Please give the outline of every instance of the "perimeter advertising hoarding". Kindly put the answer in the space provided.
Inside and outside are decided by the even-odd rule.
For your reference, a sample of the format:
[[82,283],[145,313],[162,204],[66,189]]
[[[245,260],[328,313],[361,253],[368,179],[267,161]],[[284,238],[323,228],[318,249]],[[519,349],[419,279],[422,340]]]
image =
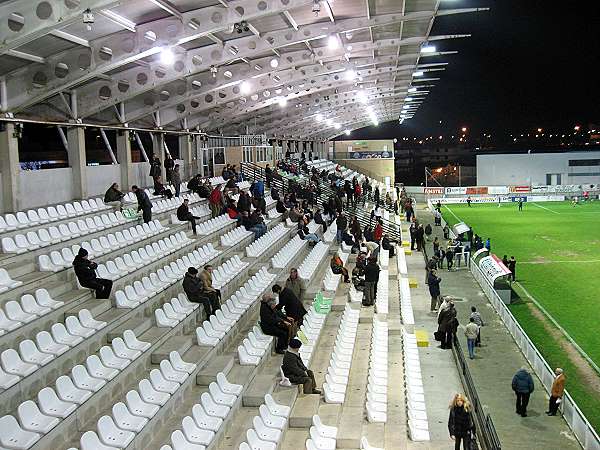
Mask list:
[[[493,203],[498,202],[498,198],[502,202],[512,202],[511,197],[507,196],[484,196],[480,197],[471,197],[471,203]],[[452,198],[437,198],[431,199],[432,204],[438,203],[438,201],[442,204],[463,203],[467,203],[467,198],[461,197],[454,197]]]
[[444,194],[444,188],[442,187],[426,187],[422,189],[425,194],[435,194],[439,195],[440,194]]

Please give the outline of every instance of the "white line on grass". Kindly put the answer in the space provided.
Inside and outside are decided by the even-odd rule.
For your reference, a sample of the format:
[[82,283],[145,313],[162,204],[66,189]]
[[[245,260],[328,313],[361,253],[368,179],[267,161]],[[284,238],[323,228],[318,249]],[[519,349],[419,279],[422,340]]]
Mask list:
[[597,259],[593,260],[558,260],[536,261],[520,261],[517,263],[522,264],[544,264],[565,263],[571,264],[578,263],[600,263],[600,259]]
[[555,214],[560,214],[560,213],[543,206],[538,204],[534,202],[531,202],[533,205],[542,209],[546,210]]
[[448,206],[444,205],[444,209],[445,207],[453,216],[458,222],[462,222],[462,221]]

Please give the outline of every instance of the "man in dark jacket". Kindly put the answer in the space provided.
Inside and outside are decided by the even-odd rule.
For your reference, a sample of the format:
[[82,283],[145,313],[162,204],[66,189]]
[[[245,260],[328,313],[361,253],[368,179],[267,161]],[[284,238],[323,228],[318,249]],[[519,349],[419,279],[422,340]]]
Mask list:
[[204,293],[202,280],[198,276],[198,270],[194,267],[189,267],[184,277],[182,284],[183,289],[189,301],[195,303],[200,303],[203,305],[207,320],[214,312],[211,307],[211,303],[208,296]]
[[132,190],[136,196],[138,203],[138,207],[137,211],[142,211],[144,223],[149,223],[152,219],[152,204],[145,191],[139,188],[135,185],[133,185]]
[[250,215],[251,207],[251,201],[250,197],[248,193],[244,191],[240,191],[239,198],[237,204],[237,208],[239,212],[245,211],[249,213]]
[[380,269],[375,258],[371,257],[368,262],[365,268],[365,286],[363,300],[363,306],[371,306],[374,304],[376,293],[376,286],[378,282]]
[[165,159],[164,160],[164,165],[166,172],[166,180],[168,184],[172,183],[172,175],[175,164],[174,160],[172,159],[170,155],[166,155]]
[[289,379],[292,384],[297,385],[302,384],[304,394],[321,394],[320,390],[316,389],[316,383],[313,372],[305,366],[299,354],[299,350],[302,344],[299,339],[294,338],[290,340],[289,347],[284,354],[283,360],[281,368],[285,376]]
[[348,226],[348,221],[344,214],[340,213],[336,220],[337,231],[336,235],[336,239],[338,244],[341,244],[342,240],[343,232]]
[[289,328],[292,324],[283,319],[276,310],[276,300],[269,294],[264,294],[261,300],[260,311],[260,326],[263,333],[273,336],[277,338],[276,347],[276,353],[283,354],[288,344],[289,338]]
[[441,333],[441,349],[451,349],[453,342],[453,337],[456,331],[457,326],[457,322],[456,317],[457,313],[453,303],[450,300],[448,307],[441,312],[438,317],[438,332]]
[[194,235],[198,234],[197,233],[196,226],[196,219],[200,219],[200,217],[194,215],[190,212],[189,207],[189,201],[186,197],[183,202],[178,208],[176,213],[178,220],[183,221],[190,221],[192,229]]
[[440,286],[441,278],[438,277],[434,268],[429,271],[427,282],[429,290],[431,296],[430,311],[433,312],[437,309],[439,302],[440,290]]
[[527,412],[526,412],[530,396],[530,395],[534,390],[534,380],[526,367],[523,367],[517,371],[512,380],[512,388],[516,395],[516,413],[521,415],[523,417],[527,417]]
[[161,168],[160,161],[158,157],[154,157],[151,163],[150,173],[149,174],[154,180],[161,175]]
[[287,288],[288,287],[282,288],[280,285],[276,284],[272,288],[272,292],[278,295],[278,300],[277,309],[280,310],[284,307],[286,316],[291,317],[298,325],[302,324],[303,318],[307,312],[304,306],[291,289]]
[[97,264],[88,259],[88,251],[83,248],[80,248],[72,263],[76,275],[80,285],[87,288],[94,289],[96,292],[96,299],[108,299],[112,289],[113,282],[110,280],[98,278],[95,272]]
[[273,173],[271,168],[269,164],[267,164],[265,170],[266,187],[270,189],[273,178]]
[[117,183],[113,183],[106,192],[104,198],[104,202],[107,206],[111,206],[117,210],[121,211],[124,203],[123,199],[125,196],[125,194],[119,190],[119,187]]

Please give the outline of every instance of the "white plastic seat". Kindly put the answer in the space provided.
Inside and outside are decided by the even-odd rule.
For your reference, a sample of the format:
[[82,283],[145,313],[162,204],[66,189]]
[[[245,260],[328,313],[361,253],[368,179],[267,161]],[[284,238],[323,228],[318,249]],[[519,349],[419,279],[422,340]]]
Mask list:
[[192,412],[192,416],[197,426],[201,428],[206,430],[210,430],[216,433],[220,428],[223,422],[222,418],[209,415],[204,409],[201,403],[193,405]]
[[247,430],[246,435],[247,440],[252,450],[276,450],[277,444],[267,441],[260,439],[255,430],[251,428]]
[[196,334],[198,345],[204,345],[212,347],[216,346],[219,342],[220,338],[213,336],[209,336],[206,331],[204,327],[196,327]]
[[324,437],[318,432],[317,428],[313,424],[309,430],[310,437],[313,442],[317,448],[317,449],[322,450],[335,450],[336,446],[336,440],[332,438]]
[[326,404],[327,403],[340,404],[344,402],[345,398],[345,394],[333,391],[327,383],[323,383],[323,391]]
[[6,415],[0,418],[0,446],[8,449],[25,450],[32,446],[40,439],[41,435],[37,433],[24,430],[13,416],[9,415]]
[[338,428],[333,426],[329,426],[322,423],[319,415],[313,415],[312,421],[313,425],[320,436],[327,438],[336,439],[338,430]]
[[151,345],[150,343],[138,340],[135,334],[132,330],[125,330],[123,333],[123,338],[125,343],[130,349],[142,351],[142,352],[148,349]]
[[275,415],[271,413],[266,405],[262,404],[259,408],[259,413],[265,425],[271,428],[282,430],[284,429],[287,422],[286,418]]
[[51,308],[52,309],[56,309],[64,305],[64,301],[57,301],[52,299],[50,295],[46,289],[41,288],[35,291],[35,297],[38,304],[42,306]]
[[91,336],[96,333],[96,330],[92,328],[87,328],[81,325],[77,316],[68,316],[65,320],[65,326],[69,334],[76,336],[81,336],[82,338],[86,338]]
[[173,328],[180,322],[176,319],[167,317],[166,312],[161,308],[159,308],[154,311],[156,323],[158,327],[165,328]]
[[99,378],[92,377],[85,365],[77,365],[73,367],[71,372],[72,380],[76,387],[93,392],[96,392],[106,384],[106,380]]
[[197,425],[192,417],[187,416],[182,419],[182,429],[186,439],[193,444],[197,444],[207,446],[211,443],[216,433],[210,430],[206,430],[201,428]]
[[239,396],[243,389],[243,385],[235,384],[229,382],[223,372],[219,372],[216,377],[217,382],[221,391],[226,394],[237,396]]
[[34,320],[37,316],[34,314],[25,312],[19,302],[12,300],[7,302],[4,306],[5,311],[6,315],[10,320],[23,323],[23,324],[28,323]]
[[196,444],[189,442],[186,438],[184,434],[181,430],[175,430],[171,435],[171,442],[173,445],[173,450],[206,450],[205,446],[200,444]]
[[209,392],[213,400],[218,404],[227,406],[232,407],[235,403],[237,399],[237,395],[227,394],[222,392],[219,386],[216,382],[211,382],[209,385]]
[[61,400],[53,389],[49,387],[46,387],[38,392],[37,396],[41,411],[46,415],[61,418],[65,418],[77,409],[77,405],[73,403]]
[[38,365],[30,363],[24,361],[15,349],[5,349],[0,355],[0,361],[1,365],[5,372],[21,377],[25,377],[33,373],[38,369]]
[[127,367],[130,363],[130,359],[122,358],[116,356],[111,346],[102,346],[99,352],[100,358],[104,366],[111,368],[116,369],[120,371]]
[[14,330],[22,326],[22,322],[16,320],[12,320],[7,317],[3,309],[0,307],[0,336],[6,332]]
[[100,439],[104,444],[116,447],[117,448],[124,448],[132,442],[135,437],[134,433],[130,431],[119,429],[111,416],[105,415],[98,420],[98,434]]
[[29,314],[37,316],[42,316],[50,312],[51,308],[39,305],[36,301],[35,297],[30,294],[26,294],[21,297],[21,301],[20,301],[23,311]]
[[45,365],[54,359],[55,356],[52,354],[44,353],[39,350],[34,341],[27,339],[19,343],[19,352],[24,362],[36,365],[41,366]]
[[138,392],[139,391],[131,390],[126,394],[126,403],[130,412],[135,415],[141,417],[145,418],[150,419],[157,413],[160,408],[157,404],[147,402],[143,400]]
[[118,402],[112,406],[112,415],[118,428],[136,433],[140,432],[148,422],[147,418],[138,416],[131,413],[124,402]]
[[153,386],[157,391],[167,393],[172,395],[176,392],[180,385],[179,383],[167,380],[163,375],[161,371],[157,369],[150,370],[150,380]]
[[37,346],[42,352],[50,354],[57,356],[62,354],[66,352],[70,347],[65,344],[56,342],[50,333],[46,331],[40,331],[36,336],[36,340]]
[[266,394],[264,398],[265,400],[265,404],[272,415],[283,417],[287,419],[291,412],[291,408],[287,406],[276,403],[273,398],[270,394]]
[[66,402],[74,403],[79,404],[83,404],[92,394],[92,392],[88,390],[78,388],[68,376],[63,375],[58,378],[55,383],[55,388],[58,398]]
[[159,391],[155,389],[151,382],[147,379],[142,379],[139,383],[139,389],[140,395],[143,401],[147,403],[151,403],[160,406],[164,405],[169,398],[170,398],[170,394],[165,392]]
[[253,426],[258,436],[262,440],[272,442],[276,444],[281,440],[282,435],[282,431],[278,429],[272,428],[266,425],[260,416],[255,416],[253,419]]
[[160,363],[160,370],[163,375],[167,380],[175,382],[181,384],[186,380],[188,376],[188,372],[181,372],[174,369],[171,363],[168,359],[163,359]]
[[124,341],[121,337],[117,337],[112,340],[111,345],[114,352],[117,357],[131,361],[132,361],[141,355],[141,351],[131,349],[126,345]]
[[52,429],[59,423],[59,419],[55,417],[44,415],[39,409],[35,402],[28,400],[19,405],[17,409],[17,415],[22,427],[28,431],[44,434],[48,433]]
[[214,402],[212,398],[209,393],[205,392],[201,394],[201,402],[203,407],[207,414],[214,417],[218,417],[222,419],[226,418],[230,410],[229,406],[220,405]]
[[85,363],[90,375],[95,378],[103,379],[104,380],[109,381],[115,377],[119,372],[117,369],[110,368],[105,366],[97,355],[91,355],[86,358],[86,363]]
[[369,422],[374,423],[383,423],[387,422],[387,415],[385,411],[382,411],[378,404],[368,401],[367,400],[366,405],[367,418]]
[[238,346],[238,352],[239,360],[241,365],[248,365],[257,366],[260,362],[260,356],[258,356],[250,355],[247,350],[243,345],[239,345],[241,346]]

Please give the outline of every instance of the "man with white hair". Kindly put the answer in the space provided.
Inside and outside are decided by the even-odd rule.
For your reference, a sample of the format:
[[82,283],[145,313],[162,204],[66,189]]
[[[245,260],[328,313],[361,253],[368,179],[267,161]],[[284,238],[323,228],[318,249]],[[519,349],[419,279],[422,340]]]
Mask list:
[[559,404],[561,403],[564,392],[564,388],[566,380],[564,373],[562,368],[555,368],[555,377],[552,386],[551,391],[551,395],[549,401],[549,410],[545,413],[550,416],[555,416],[558,410]]

